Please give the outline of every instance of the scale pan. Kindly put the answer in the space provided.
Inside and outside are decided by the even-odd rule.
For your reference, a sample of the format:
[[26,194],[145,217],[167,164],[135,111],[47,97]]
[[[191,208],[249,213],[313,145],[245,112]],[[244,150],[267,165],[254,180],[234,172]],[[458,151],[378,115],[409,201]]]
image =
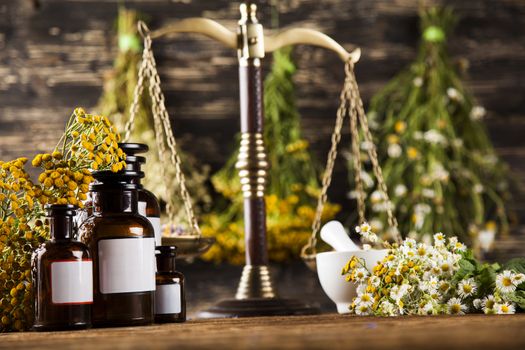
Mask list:
[[191,235],[178,235],[180,236],[162,237],[162,245],[173,245],[177,246],[177,259],[192,259],[197,257],[205,253],[215,243],[216,239],[212,237],[202,237]]

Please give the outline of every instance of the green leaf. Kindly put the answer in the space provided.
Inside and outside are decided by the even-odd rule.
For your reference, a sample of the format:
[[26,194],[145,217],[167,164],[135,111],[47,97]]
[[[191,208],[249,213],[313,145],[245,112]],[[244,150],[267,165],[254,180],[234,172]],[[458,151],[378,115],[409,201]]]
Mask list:
[[524,273],[525,273],[525,258],[515,258],[510,260],[505,264],[503,266],[503,270],[511,270],[515,272]]
[[496,275],[496,270],[492,266],[488,264],[484,264],[479,271],[476,277],[476,279],[479,285],[479,294],[484,295],[491,294],[495,283]]
[[455,274],[453,278],[454,283],[457,283],[467,277],[468,275],[473,274],[476,269],[476,267],[470,260],[466,258],[462,258],[459,262],[460,269],[459,267],[459,269]]
[[520,290],[518,291],[517,291],[508,295],[507,298],[508,299],[513,302],[517,304],[521,309],[525,309],[525,291],[521,290]]

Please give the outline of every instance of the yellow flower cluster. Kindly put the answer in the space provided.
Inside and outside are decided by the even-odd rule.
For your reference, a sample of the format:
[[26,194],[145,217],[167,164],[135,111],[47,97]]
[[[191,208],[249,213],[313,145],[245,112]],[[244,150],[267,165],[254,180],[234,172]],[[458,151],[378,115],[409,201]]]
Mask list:
[[[312,205],[306,205],[299,197],[305,194],[306,188],[302,186],[294,186],[298,193],[282,199],[275,195],[266,195],[267,221],[267,240],[269,257],[271,261],[280,262],[292,260],[299,257],[301,249],[307,241],[311,234],[311,225],[314,219],[315,209]],[[202,258],[216,262],[226,261],[236,265],[243,264],[245,258],[244,243],[244,227],[242,219],[231,222],[226,221],[227,215],[211,214],[204,218],[205,224],[202,229],[203,235],[216,237],[216,243]],[[340,209],[339,205],[326,203],[321,220],[327,221],[333,218]]]
[[39,175],[38,179],[43,189],[45,203],[58,204],[70,204],[83,207],[83,201],[87,199],[88,186],[93,180],[90,170],[109,170],[116,172],[124,168],[125,164],[125,153],[118,147],[119,135],[106,117],[88,114],[81,108],[76,108],[69,121],[65,132],[54,152],[50,154],[45,153],[36,155],[32,162],[33,166],[42,168],[43,172]]
[[27,158],[21,158],[7,162],[0,161],[0,331],[9,330],[24,330],[32,325],[32,295],[30,269],[30,259],[32,252],[44,239],[45,232],[41,221],[35,219],[39,212],[39,204],[43,196],[41,188],[32,183],[29,175],[24,168]]

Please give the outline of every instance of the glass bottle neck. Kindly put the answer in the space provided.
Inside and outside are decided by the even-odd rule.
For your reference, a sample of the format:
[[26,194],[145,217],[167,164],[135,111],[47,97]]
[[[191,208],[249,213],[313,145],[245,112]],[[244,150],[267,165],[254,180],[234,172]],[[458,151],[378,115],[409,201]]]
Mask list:
[[60,240],[69,240],[73,239],[74,223],[72,216],[53,216],[48,218],[49,223],[50,227],[50,235],[51,239],[55,241]]
[[176,269],[175,257],[170,257],[156,256],[157,266],[158,273],[159,272],[174,272],[176,271],[175,267]]
[[93,208],[93,214],[112,213],[131,213],[136,214],[138,211],[137,205],[138,201],[138,193],[136,189],[106,189],[92,192]]

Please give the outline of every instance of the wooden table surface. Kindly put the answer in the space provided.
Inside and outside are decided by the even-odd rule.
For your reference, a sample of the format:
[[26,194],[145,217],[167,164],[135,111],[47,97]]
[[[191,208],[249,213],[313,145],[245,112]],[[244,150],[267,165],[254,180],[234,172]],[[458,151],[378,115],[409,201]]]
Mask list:
[[97,349],[167,349],[171,348],[228,349],[379,349],[509,349],[525,349],[525,314],[500,316],[471,315],[450,317],[444,316],[383,318],[348,316],[330,314],[314,316],[249,318],[244,319],[202,320],[189,321],[183,324],[156,325],[147,327],[96,329],[71,332],[41,333],[32,332],[6,334],[0,335],[0,349],[30,348],[35,349]]

